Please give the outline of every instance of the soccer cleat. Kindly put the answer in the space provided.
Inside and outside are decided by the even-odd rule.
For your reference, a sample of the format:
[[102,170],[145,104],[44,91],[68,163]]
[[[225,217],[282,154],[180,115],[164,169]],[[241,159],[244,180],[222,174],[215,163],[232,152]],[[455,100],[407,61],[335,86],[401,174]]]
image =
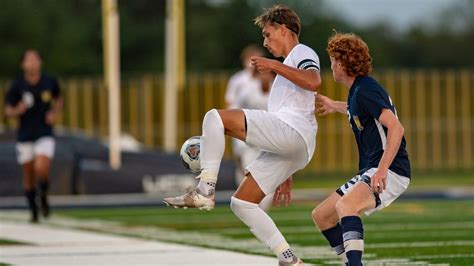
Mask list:
[[285,262],[279,261],[279,266],[304,266],[304,262],[299,258],[296,258],[296,260],[292,262]]
[[164,198],[163,202],[168,206],[171,206],[175,208],[185,208],[183,209],[192,208],[197,208],[203,210],[209,211],[213,209],[215,205],[215,194],[209,195],[210,196],[205,196],[199,193],[199,191],[192,187],[188,187],[185,194],[175,197]]

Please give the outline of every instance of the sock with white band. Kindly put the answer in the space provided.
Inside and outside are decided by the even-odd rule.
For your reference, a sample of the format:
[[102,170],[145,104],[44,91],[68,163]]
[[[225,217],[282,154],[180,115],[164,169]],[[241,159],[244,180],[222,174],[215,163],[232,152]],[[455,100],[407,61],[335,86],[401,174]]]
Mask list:
[[362,254],[364,249],[363,230],[362,222],[359,216],[346,216],[341,218],[341,222],[343,234],[344,246],[346,254],[348,261],[348,265],[353,266],[358,266],[362,265]]

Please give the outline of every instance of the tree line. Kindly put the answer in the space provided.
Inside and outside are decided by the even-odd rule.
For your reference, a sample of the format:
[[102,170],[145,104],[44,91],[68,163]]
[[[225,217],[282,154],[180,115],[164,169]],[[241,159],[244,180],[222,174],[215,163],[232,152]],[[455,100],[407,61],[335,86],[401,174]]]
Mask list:
[[[0,59],[0,77],[9,77],[19,73],[19,61],[22,52],[27,48],[37,48],[42,52],[45,68],[48,72],[64,76],[85,75],[102,75],[102,25],[100,0],[20,0],[16,1],[0,0]],[[460,4],[442,12],[432,27],[417,24],[403,32],[398,32],[389,25],[381,23],[366,27],[357,27],[336,16],[319,11],[314,7],[318,2],[303,0],[297,1],[283,1],[301,15],[303,25],[300,41],[315,49],[319,53],[322,66],[328,68],[330,64],[325,52],[326,42],[333,30],[356,33],[364,38],[371,48],[375,67],[406,68],[443,68],[474,67],[474,51],[471,47],[474,42],[474,1],[464,1]],[[253,18],[261,13],[263,5],[270,6],[272,1],[229,0],[225,1],[197,0],[187,0],[185,13],[186,21],[186,59],[188,71],[234,70],[240,67],[239,55],[242,48],[250,43],[262,44],[261,30],[253,24]],[[147,72],[163,72],[164,66],[166,0],[119,0],[121,53],[121,68],[124,75]]]

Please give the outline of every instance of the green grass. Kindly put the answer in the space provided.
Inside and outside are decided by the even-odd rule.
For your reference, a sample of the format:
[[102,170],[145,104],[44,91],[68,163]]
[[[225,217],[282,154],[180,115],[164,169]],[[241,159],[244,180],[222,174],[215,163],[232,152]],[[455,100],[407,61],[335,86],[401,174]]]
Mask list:
[[[453,265],[474,265],[474,200],[440,201],[409,201],[400,200],[385,210],[363,218],[365,233],[365,262],[393,259],[399,259],[403,265],[418,262],[441,263]],[[89,219],[96,219],[104,221],[103,228],[93,228],[96,230],[195,245],[199,243],[206,246],[258,254],[271,255],[271,253],[258,243],[245,225],[233,215],[228,206],[219,206],[210,213],[200,211],[165,208],[144,208],[69,210],[57,211],[60,215],[79,219],[85,222]],[[270,214],[288,241],[307,262],[330,265],[335,262],[334,256],[327,246],[326,241],[314,227],[310,217],[313,204],[299,203],[287,208],[273,208]],[[115,226],[106,225],[107,221],[120,223]],[[81,227],[88,227],[83,222]]]
[[[452,172],[442,171],[444,172],[430,173],[412,173],[412,181],[409,189],[440,189],[452,186],[467,187],[474,188],[474,176],[472,172],[460,172],[458,171]],[[349,180],[356,173],[324,174],[320,174],[308,172],[301,172],[294,175],[294,188],[308,188],[331,189],[335,189]]]
[[5,239],[0,239],[0,246],[11,245],[25,245],[28,243],[24,243],[22,242],[16,241]]

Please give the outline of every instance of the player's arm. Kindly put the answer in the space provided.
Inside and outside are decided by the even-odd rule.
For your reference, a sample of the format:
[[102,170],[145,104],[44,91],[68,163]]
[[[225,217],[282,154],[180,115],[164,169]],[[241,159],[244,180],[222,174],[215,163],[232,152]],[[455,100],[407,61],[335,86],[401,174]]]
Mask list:
[[27,109],[25,103],[24,105],[23,101],[19,101],[15,106],[13,106],[8,103],[6,104],[5,111],[5,115],[12,118],[20,116],[24,113],[25,113]]
[[386,146],[378,167],[377,171],[371,179],[371,187],[375,189],[376,192],[381,192],[385,190],[386,184],[386,176],[387,176],[389,167],[392,163],[399,149],[404,133],[404,128],[393,112],[389,109],[383,108],[378,120],[383,126],[387,128],[387,135]]
[[64,103],[63,98],[61,95],[59,86],[57,81],[55,79],[52,91],[53,96],[53,100],[51,108],[47,113],[46,116],[46,122],[51,125],[55,123],[58,115],[62,111]]
[[279,185],[275,191],[275,193],[273,199],[273,205],[277,207],[279,207],[281,202],[282,202],[283,200],[285,207],[288,207],[291,201],[292,180],[292,176],[289,176],[283,183]]
[[17,83],[13,82],[5,97],[5,115],[8,117],[13,118],[21,116],[22,114],[26,112],[27,108],[25,104],[21,99],[21,95],[17,92],[20,90],[16,89],[16,84]]
[[347,103],[345,102],[339,101],[335,101],[326,96],[322,95],[319,92],[316,96],[316,111],[320,116],[324,116],[328,114],[337,112],[345,114],[347,113]]
[[284,64],[277,60],[260,57],[251,57],[251,65],[256,68],[259,72],[263,72],[272,71],[284,77],[303,89],[311,91],[317,91],[321,84],[321,80],[319,71],[315,69],[300,69],[291,67]]

